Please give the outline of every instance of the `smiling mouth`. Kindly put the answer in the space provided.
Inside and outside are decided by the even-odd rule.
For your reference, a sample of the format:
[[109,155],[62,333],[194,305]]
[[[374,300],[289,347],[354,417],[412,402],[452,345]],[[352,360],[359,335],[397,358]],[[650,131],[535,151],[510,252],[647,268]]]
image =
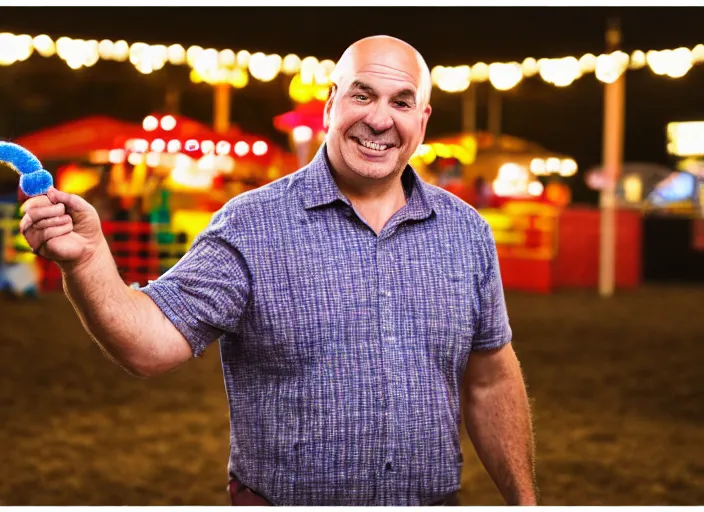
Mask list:
[[356,137],[352,137],[358,144],[368,149],[375,151],[381,152],[385,151],[394,147],[394,144],[387,144],[379,143],[371,141],[363,140]]

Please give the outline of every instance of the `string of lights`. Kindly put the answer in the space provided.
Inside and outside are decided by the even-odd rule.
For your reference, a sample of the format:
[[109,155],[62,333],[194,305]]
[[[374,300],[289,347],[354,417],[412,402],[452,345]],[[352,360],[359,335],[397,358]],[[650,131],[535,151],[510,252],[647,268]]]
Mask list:
[[[23,34],[1,33],[0,38],[0,65],[7,66],[29,59],[34,53],[46,58],[58,56],[73,70],[94,66],[100,60],[129,62],[141,73],[148,74],[162,69],[167,63],[175,66],[186,65],[191,68],[190,77],[192,81],[213,84],[229,83],[232,87],[241,88],[248,84],[250,77],[262,82],[274,80],[281,73],[292,77],[289,92],[293,99],[302,103],[316,98],[324,100],[335,63],[331,60],[320,60],[312,56],[302,58],[294,54],[282,55],[226,49],[220,50],[193,45],[187,48],[180,44],[163,45],[138,42],[74,39],[64,36],[54,39],[45,34],[34,36]],[[593,73],[602,83],[612,83],[628,70],[635,70],[647,67],[656,75],[678,78],[685,76],[694,65],[704,61],[704,44],[699,44],[691,49],[685,47],[661,50],[637,50],[629,54],[621,51],[597,55],[588,53],[580,57],[543,58],[537,59],[529,57],[520,62],[479,62],[472,65],[448,66],[434,66],[431,71],[433,85],[444,92],[455,93],[463,92],[474,82],[488,82],[499,91],[511,90],[526,78],[538,76],[544,81],[558,87],[567,87],[580,77]]]

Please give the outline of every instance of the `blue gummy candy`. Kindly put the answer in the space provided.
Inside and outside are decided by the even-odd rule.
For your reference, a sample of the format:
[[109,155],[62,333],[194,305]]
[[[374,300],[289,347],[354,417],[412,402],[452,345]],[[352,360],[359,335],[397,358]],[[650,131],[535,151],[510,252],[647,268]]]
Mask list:
[[46,194],[49,189],[53,184],[53,179],[51,174],[47,170],[40,169],[40,170],[26,174],[22,174],[20,177],[20,188],[27,196],[32,197]]
[[21,146],[13,143],[5,142],[0,141],[0,162],[6,162],[16,169],[21,174],[27,174],[42,170],[42,165],[38,159],[30,152]]

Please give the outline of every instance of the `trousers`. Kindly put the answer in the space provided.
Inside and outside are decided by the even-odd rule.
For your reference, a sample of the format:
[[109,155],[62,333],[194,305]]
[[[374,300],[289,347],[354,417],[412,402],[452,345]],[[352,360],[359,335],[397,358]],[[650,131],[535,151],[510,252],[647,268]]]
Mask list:
[[[232,479],[228,485],[228,491],[230,495],[232,506],[272,506],[272,504],[263,496],[243,484],[236,479]],[[429,506],[458,506],[458,498],[457,493],[453,493],[435,502],[429,504]]]

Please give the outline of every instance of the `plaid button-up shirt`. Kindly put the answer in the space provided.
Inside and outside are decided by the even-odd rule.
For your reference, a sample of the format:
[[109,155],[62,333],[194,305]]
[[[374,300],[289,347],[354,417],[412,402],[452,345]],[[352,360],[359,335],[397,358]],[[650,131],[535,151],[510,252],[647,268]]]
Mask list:
[[408,203],[393,216],[378,235],[360,217],[334,183],[324,144],[313,161],[300,171],[235,198],[214,215],[212,221],[177,265],[143,289],[185,336],[197,357],[218,337],[231,418],[229,473],[278,505],[419,505],[432,502],[459,489],[462,460],[459,437],[461,380],[471,351],[497,348],[511,339],[494,240],[488,225],[473,208],[447,192],[423,182],[409,165],[402,175]]

